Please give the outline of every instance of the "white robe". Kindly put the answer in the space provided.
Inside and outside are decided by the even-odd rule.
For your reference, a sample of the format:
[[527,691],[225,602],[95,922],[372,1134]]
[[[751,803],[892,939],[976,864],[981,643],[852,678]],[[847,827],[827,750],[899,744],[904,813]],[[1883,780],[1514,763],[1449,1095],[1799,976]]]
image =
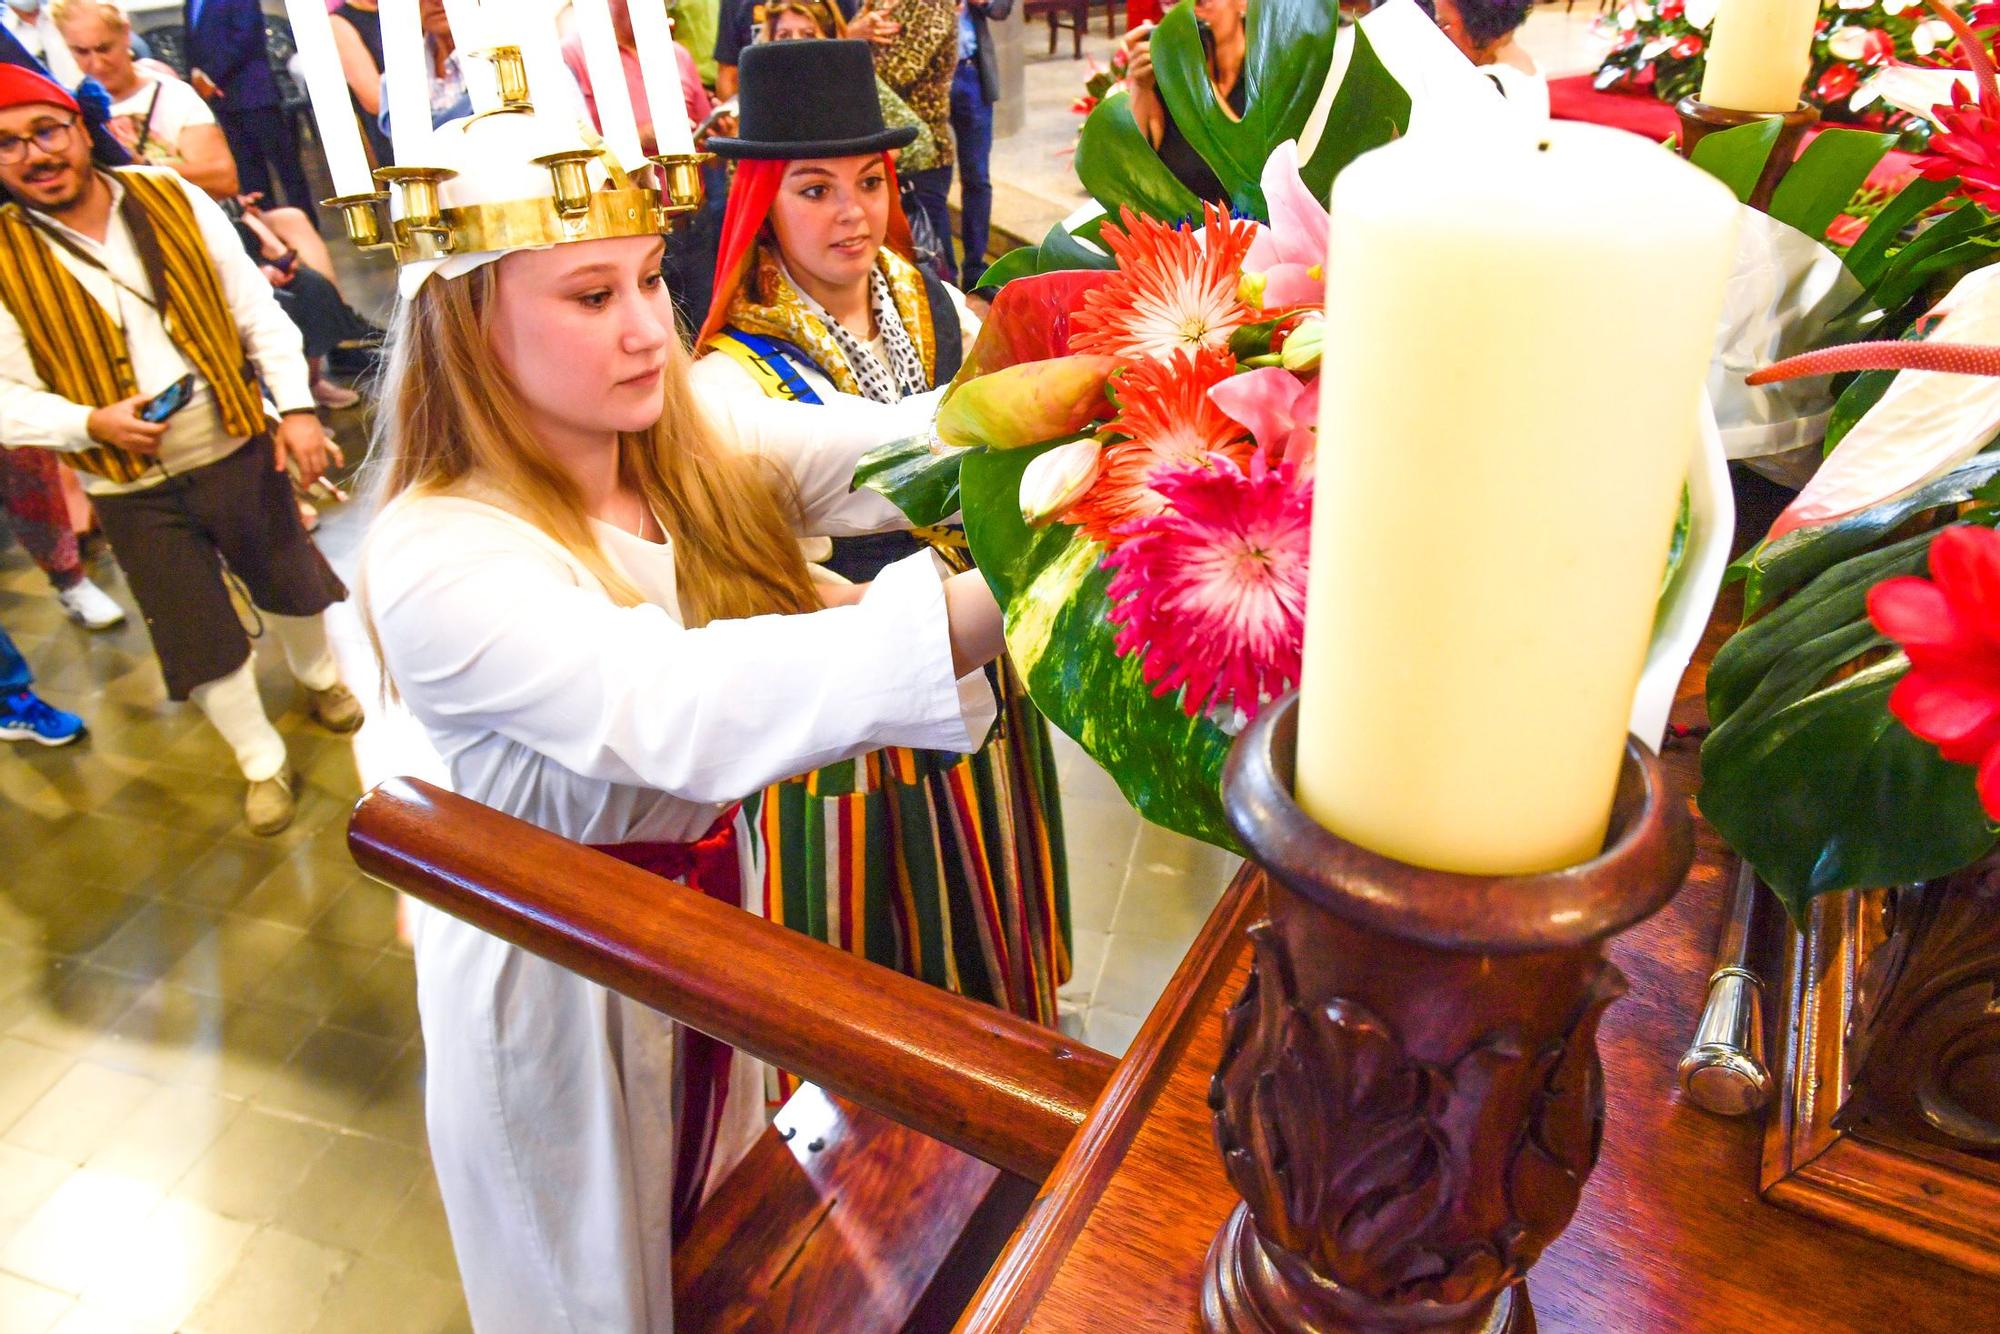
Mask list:
[[[856,606],[684,628],[679,621],[671,550],[602,525],[604,547],[652,601],[621,609],[575,559],[527,523],[469,495],[399,500],[376,521],[362,558],[362,584],[391,675],[464,795],[581,842],[687,841],[702,835],[730,804],[776,780],[886,745],[970,752],[984,737],[994,710],[982,673],[954,680],[941,583],[926,556],[890,566]],[[455,919],[420,907],[414,931],[431,1145],[471,1315],[482,1334],[655,1334],[672,1329],[669,1228],[679,1094],[672,1021]],[[894,526],[896,514],[881,498],[846,488],[856,458],[869,447],[923,427],[929,402],[828,408],[739,399],[710,405],[727,438],[773,457],[795,477],[808,525],[837,536]],[[738,1055],[711,1183],[739,1157],[762,1126],[761,1066]],[[758,879],[746,856],[745,895]]]

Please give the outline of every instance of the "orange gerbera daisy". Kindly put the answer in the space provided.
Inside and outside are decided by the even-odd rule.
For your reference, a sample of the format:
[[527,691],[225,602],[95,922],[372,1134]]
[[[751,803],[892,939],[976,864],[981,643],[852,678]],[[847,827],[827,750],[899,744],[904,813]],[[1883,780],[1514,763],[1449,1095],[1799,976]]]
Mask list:
[[1118,262],[1113,280],[1085,295],[1082,309],[1073,317],[1071,352],[1107,354],[1138,360],[1164,358],[1179,350],[1225,348],[1232,332],[1253,320],[1255,314],[1238,295],[1245,258],[1256,235],[1255,223],[1231,220],[1217,205],[1205,205],[1205,226],[1199,234],[1188,226],[1172,227],[1122,208],[1123,228],[1105,225],[1100,236]]
[[1161,512],[1166,502],[1150,484],[1154,474],[1167,465],[1203,464],[1216,454],[1245,465],[1252,449],[1245,428],[1221,411],[1209,398],[1208,389],[1235,373],[1234,359],[1225,349],[1176,350],[1168,359],[1141,361],[1113,381],[1120,410],[1107,430],[1129,437],[1106,446],[1098,480],[1062,521],[1082,527],[1087,536],[1114,547],[1121,542],[1120,524]]

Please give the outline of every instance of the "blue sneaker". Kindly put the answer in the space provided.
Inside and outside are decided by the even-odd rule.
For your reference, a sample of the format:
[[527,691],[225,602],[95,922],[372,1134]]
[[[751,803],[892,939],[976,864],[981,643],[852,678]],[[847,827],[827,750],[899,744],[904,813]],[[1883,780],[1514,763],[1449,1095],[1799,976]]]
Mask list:
[[85,725],[80,717],[53,707],[27,689],[10,696],[0,696],[0,741],[32,740],[47,746],[61,746],[75,741],[85,732]]

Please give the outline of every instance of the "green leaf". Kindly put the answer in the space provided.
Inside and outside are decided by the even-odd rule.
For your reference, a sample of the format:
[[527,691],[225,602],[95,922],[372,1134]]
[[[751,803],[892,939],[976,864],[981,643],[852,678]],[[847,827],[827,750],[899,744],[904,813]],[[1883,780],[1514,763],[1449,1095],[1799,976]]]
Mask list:
[[1784,128],[1781,119],[1772,117],[1708,134],[1696,144],[1691,160],[1730,188],[1740,201],[1747,202],[1754,190]]
[[1411,110],[1411,98],[1377,57],[1365,32],[1356,26],[1354,50],[1328,113],[1323,132],[1310,160],[1301,165],[1301,177],[1317,199],[1325,202],[1338,172],[1363,153],[1386,144],[1406,132]]
[[1817,240],[1823,240],[1833,221],[1844,211],[1871,172],[1897,141],[1896,135],[1838,128],[1824,130],[1802,153],[1775,190],[1769,210],[1770,215]]
[[1878,282],[1887,266],[1891,246],[1901,239],[1903,231],[1926,210],[1951,193],[1956,182],[1914,177],[1877,215],[1863,234],[1843,257],[1847,268],[1866,290]]
[[985,271],[978,285],[979,290],[996,289],[1015,279],[1055,272],[1086,270],[1105,271],[1116,269],[1116,260],[1110,255],[1082,244],[1058,223],[1051,228],[1039,245],[1018,247],[1005,255]]
[[1796,529],[1754,551],[1742,563],[1747,569],[1746,611],[1753,614],[1776,597],[1801,586],[1839,562],[1868,548],[1914,516],[1936,507],[1963,503],[1981,486],[2000,473],[2000,451],[1990,451],[1974,457],[1940,477],[1895,498],[1831,522]]
[[1077,175],[1084,188],[1115,217],[1122,206],[1153,218],[1170,222],[1201,216],[1203,202],[1176,179],[1133,120],[1128,95],[1122,92],[1105,99],[1089,114],[1078,140],[1074,158]]
[[889,499],[917,527],[935,526],[960,509],[959,473],[964,451],[937,448],[927,435],[895,442],[872,451],[859,460],[853,479],[854,486],[873,490]]
[[1189,144],[1213,168],[1238,211],[1268,220],[1260,183],[1262,168],[1277,145],[1302,134],[1330,73],[1338,21],[1338,6],[1294,0],[1257,0],[1247,15],[1247,54],[1242,76],[1245,83],[1245,112],[1240,122],[1231,118],[1213,91],[1191,1],[1183,0],[1161,20],[1150,41],[1159,95]]
[[1892,370],[1870,370],[1855,376],[1836,400],[1829,417],[1827,432],[1823,444],[1823,456],[1831,453],[1845,436],[1884,396],[1899,372]]
[[1109,375],[1120,363],[1116,357],[1092,355],[1071,355],[1007,366],[959,384],[946,398],[936,418],[935,432],[945,444],[960,447],[984,446],[1001,451],[1075,436],[1083,428],[1112,411],[1104,392]]
[[1932,745],[1914,736],[1887,711],[1887,696],[1908,668],[1900,654],[1773,713],[1722,746],[1703,746],[1700,811],[1752,865],[1800,923],[1813,896],[1848,888],[1909,883],[1949,874],[1983,855],[1996,841],[1977,800],[1974,767],[1944,762]]
[[1019,516],[1018,497],[1021,474],[1042,448],[967,454],[962,479],[967,536],[978,566],[1006,612],[1008,648],[1039,709],[1104,767],[1139,813],[1156,823],[1227,849],[1237,850],[1221,810],[1220,777],[1231,739],[1206,718],[1187,718],[1172,698],[1156,697],[1143,681],[1139,657],[1120,658],[1113,647],[1114,629],[1107,621],[1109,574],[1101,566],[1103,548],[1064,524],[1032,529]]

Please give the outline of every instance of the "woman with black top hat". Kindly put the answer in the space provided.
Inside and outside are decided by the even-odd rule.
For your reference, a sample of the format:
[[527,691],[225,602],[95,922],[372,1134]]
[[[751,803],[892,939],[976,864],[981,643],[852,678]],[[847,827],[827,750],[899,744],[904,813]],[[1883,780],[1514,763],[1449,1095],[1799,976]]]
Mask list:
[[[754,46],[741,57],[740,137],[710,139],[709,149],[738,163],[725,220],[712,304],[698,341],[693,383],[710,394],[826,403],[863,398],[887,404],[949,382],[977,326],[958,292],[912,263],[891,154],[915,132],[883,127],[867,44],[856,41],[801,41]],[[1056,990],[1069,972],[1067,878],[1055,768],[1045,724],[1004,662],[995,671],[1004,720],[995,739],[973,756],[895,749],[878,751],[778,785],[766,792],[757,825],[766,843],[765,906],[769,917],[888,966],[1047,1024],[1056,1021]],[[922,549],[917,535],[835,539],[824,563],[846,579],[864,583],[889,563]],[[921,534],[947,568],[968,569],[962,533],[942,528]]]

